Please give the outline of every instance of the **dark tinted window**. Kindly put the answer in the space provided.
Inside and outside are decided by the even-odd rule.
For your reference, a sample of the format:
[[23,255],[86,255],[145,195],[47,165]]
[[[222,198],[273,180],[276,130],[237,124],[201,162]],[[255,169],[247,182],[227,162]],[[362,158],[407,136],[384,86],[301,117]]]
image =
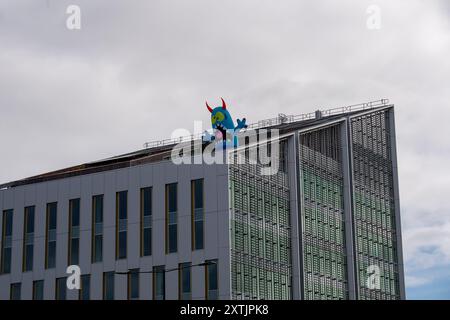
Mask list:
[[142,244],[141,253],[142,256],[147,256],[151,255],[152,237],[152,187],[141,188],[141,246]]
[[25,210],[26,228],[26,233],[32,233],[34,232],[34,228],[35,222],[34,224],[35,216],[35,207],[33,206],[29,207],[26,207]]
[[206,294],[206,298],[210,300],[214,300],[218,299],[218,271],[217,260],[209,260],[207,261],[206,262],[206,271],[207,283]]
[[100,262],[102,261],[102,256],[103,224],[103,195],[97,195],[92,197],[92,204],[93,208],[92,217],[92,260],[93,263]]
[[143,246],[144,244],[143,252],[143,256],[148,256],[152,254],[151,248],[152,246],[152,232],[151,228],[147,228],[143,230]]
[[175,183],[166,185],[166,253],[172,253],[177,252],[177,185],[178,184]]
[[33,282],[33,300],[43,300],[44,296],[44,281],[42,280],[38,280]]
[[153,299],[156,300],[164,300],[165,298],[165,266],[155,266],[153,269]]
[[118,193],[118,209],[119,219],[127,219],[127,191],[123,191]]
[[194,196],[194,208],[203,208],[203,179],[199,179],[197,180],[193,180]]
[[152,188],[150,187],[146,188],[143,188],[142,191],[142,198],[143,214],[144,216],[148,216],[152,214]]
[[12,235],[13,223],[13,210],[7,210],[5,211],[4,212],[3,218],[4,232],[4,236],[10,236]]
[[98,195],[93,197],[94,207],[94,222],[97,223],[102,223],[103,221],[103,195]]
[[71,225],[72,227],[79,226],[80,224],[80,199],[74,199],[72,200],[71,201]]
[[193,203],[192,206],[192,221],[193,223],[192,228],[192,250],[199,250],[204,248],[204,201],[204,196],[203,179],[192,180],[191,188],[192,198]]
[[34,228],[35,214],[35,210],[34,206],[30,206],[25,208],[25,217],[24,215],[25,223],[23,249],[23,272],[31,271],[33,267],[33,262],[34,240]]
[[79,239],[77,238],[73,239],[72,239],[70,243],[70,261],[69,261],[71,265],[78,265],[79,263]]
[[80,229],[79,231],[80,221],[80,199],[72,199],[69,204],[70,208],[69,210],[70,215],[69,228],[69,236],[70,234],[69,243],[69,254],[68,261],[69,265],[79,265],[79,235]]
[[175,183],[167,185],[168,199],[168,210],[169,212],[173,212],[177,211],[177,185],[178,184]]
[[54,241],[48,243],[48,251],[47,264],[47,268],[54,268],[56,264],[56,242]]
[[66,282],[66,278],[65,277],[63,278],[57,278],[56,281],[56,300],[66,300],[66,290],[67,286]]
[[133,270],[132,269],[128,275],[128,287],[129,285],[128,292],[128,298],[131,299],[138,299],[139,297],[139,272],[138,268]]
[[127,255],[127,232],[119,232],[119,247],[118,258],[121,259],[125,259]]
[[82,275],[80,281],[81,279],[81,286],[79,294],[79,300],[90,300],[90,275]]
[[179,265],[180,286],[179,299],[184,300],[190,300],[191,298],[191,263],[184,263]]
[[48,229],[56,229],[57,227],[57,203],[49,203],[48,206]]
[[127,256],[127,191],[123,191],[116,194],[116,236],[116,259],[125,259]]
[[3,213],[3,227],[1,247],[2,249],[0,255],[0,273],[6,274],[11,272],[11,267],[12,243],[13,214],[13,210],[4,210]]
[[20,300],[21,298],[21,283],[12,283],[10,287],[10,299],[13,300]]
[[54,268],[56,264],[56,238],[57,216],[57,202],[53,203],[48,203],[47,206],[47,246],[46,250],[47,255],[46,260],[46,268]]
[[104,288],[103,296],[104,300],[113,300],[114,298],[114,272],[108,272],[104,273],[104,281],[103,286],[104,284],[103,290]]

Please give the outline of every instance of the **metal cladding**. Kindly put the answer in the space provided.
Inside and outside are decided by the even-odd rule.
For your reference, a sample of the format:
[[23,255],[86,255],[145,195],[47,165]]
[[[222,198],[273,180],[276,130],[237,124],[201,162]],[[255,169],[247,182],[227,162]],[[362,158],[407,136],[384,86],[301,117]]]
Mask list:
[[344,212],[342,154],[339,124],[324,129],[301,133],[299,139],[299,168],[301,183],[302,204],[301,211],[301,222],[303,226],[302,237],[304,267],[304,297],[311,300],[322,299],[348,299],[347,265],[345,249]]
[[[302,128],[294,127],[286,130],[282,142],[295,141],[295,166],[283,165],[285,169],[275,175],[266,177],[258,175],[257,165],[231,165],[229,171],[231,237],[232,299],[299,299],[314,300],[343,299],[376,299],[389,300],[404,299],[403,266],[396,169],[393,107],[389,106],[348,113],[332,118],[322,117]],[[293,193],[288,192],[293,188],[298,188],[295,210],[288,205]],[[373,288],[370,283],[372,275],[378,279]],[[298,270],[294,269],[293,259],[299,259]],[[299,242],[297,247],[291,244],[294,240]],[[293,295],[295,285],[299,287]]]
[[[390,114],[388,110],[383,110],[352,118],[351,123],[351,137],[353,172],[353,183],[354,221],[357,280],[357,287],[359,299],[400,299],[399,263],[397,254],[398,248],[396,233],[396,217],[394,198],[394,182],[391,140],[391,129],[389,123]],[[367,269],[371,264],[380,267],[380,290],[375,290],[368,289],[366,284],[367,274]]]
[[[232,164],[229,169],[229,182],[231,210],[231,267],[232,299],[268,299],[283,300],[292,299],[291,290],[291,245],[288,172],[280,171],[274,175],[263,176],[259,175],[259,165],[247,164]],[[283,142],[280,149],[282,154],[286,152],[285,145]],[[284,161],[284,157],[280,157],[279,161]]]

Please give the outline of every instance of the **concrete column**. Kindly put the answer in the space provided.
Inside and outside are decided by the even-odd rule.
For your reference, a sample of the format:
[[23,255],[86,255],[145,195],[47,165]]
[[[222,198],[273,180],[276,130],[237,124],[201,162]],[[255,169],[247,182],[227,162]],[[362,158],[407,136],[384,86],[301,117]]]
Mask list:
[[303,279],[302,238],[302,232],[300,210],[300,175],[298,170],[299,166],[298,155],[298,133],[296,133],[288,139],[288,170],[290,194],[290,209],[291,231],[291,246],[292,268],[292,298],[295,300],[304,300]]
[[404,273],[403,250],[402,242],[401,223],[400,211],[399,188],[397,159],[396,143],[394,109],[393,107],[389,109],[389,120],[390,142],[392,162],[393,178],[394,205],[395,207],[395,226],[396,230],[397,252],[398,266],[399,280],[400,298],[405,301],[406,297],[405,290]]
[[357,300],[357,275],[355,271],[356,264],[355,249],[355,245],[353,235],[353,216],[354,208],[352,199],[353,191],[353,175],[352,156],[350,130],[350,123],[348,118],[341,125],[342,166],[344,183],[344,208],[345,230],[345,238],[347,262],[347,272],[349,296],[350,300]]

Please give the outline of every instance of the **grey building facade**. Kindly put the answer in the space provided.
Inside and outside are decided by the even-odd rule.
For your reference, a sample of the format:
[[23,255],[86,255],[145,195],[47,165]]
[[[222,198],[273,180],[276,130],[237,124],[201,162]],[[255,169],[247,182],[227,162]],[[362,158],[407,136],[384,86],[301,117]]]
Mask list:
[[[394,108],[386,100],[294,117],[280,117],[258,126],[280,130],[280,170],[274,175],[261,175],[258,164],[174,164],[170,158],[171,144],[148,148],[132,153],[4,184],[0,192],[0,248],[0,299],[317,299],[405,299],[395,137]],[[66,267],[77,264],[81,270],[81,290],[66,288]],[[371,286],[371,276],[376,276],[375,286]]]

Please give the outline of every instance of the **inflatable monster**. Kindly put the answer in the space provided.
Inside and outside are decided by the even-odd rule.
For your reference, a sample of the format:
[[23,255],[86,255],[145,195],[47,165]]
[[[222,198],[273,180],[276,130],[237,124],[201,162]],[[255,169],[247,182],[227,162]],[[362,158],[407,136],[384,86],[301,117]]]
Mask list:
[[214,133],[213,137],[207,132],[205,132],[204,140],[216,142],[216,146],[222,143],[224,149],[231,146],[237,147],[238,143],[238,139],[237,134],[241,129],[247,128],[245,117],[241,120],[237,118],[237,124],[235,127],[232,117],[227,108],[225,101],[221,98],[222,102],[222,106],[218,106],[212,109],[206,101],[206,106],[211,114],[211,122]]

